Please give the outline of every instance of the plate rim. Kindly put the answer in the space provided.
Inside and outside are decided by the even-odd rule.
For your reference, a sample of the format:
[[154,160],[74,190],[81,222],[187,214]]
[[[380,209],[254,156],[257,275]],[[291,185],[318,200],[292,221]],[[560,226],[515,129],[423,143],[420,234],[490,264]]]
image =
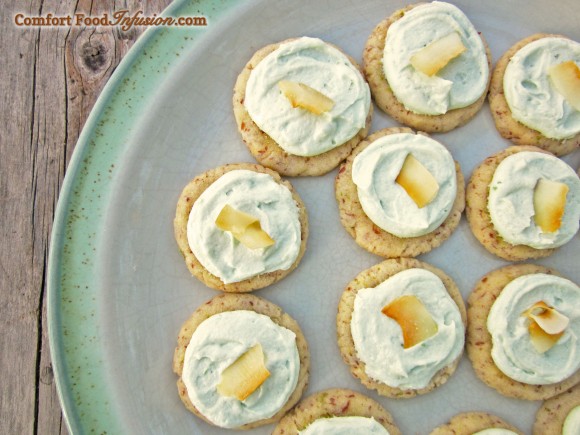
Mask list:
[[[78,411],[79,406],[72,393],[70,370],[67,366],[62,325],[62,274],[65,241],[67,227],[72,224],[70,216],[72,199],[74,190],[80,180],[83,160],[91,148],[97,145],[92,143],[100,121],[119,91],[120,85],[131,73],[135,63],[160,34],[171,29],[163,26],[149,27],[141,34],[116,67],[98,96],[80,133],[66,171],[58,196],[49,242],[47,273],[47,310],[48,336],[50,356],[60,407],[68,430],[70,434],[84,433],[85,428]],[[234,8],[235,4],[210,0],[197,0],[197,5],[210,24],[214,24],[221,19],[225,12]],[[188,6],[191,0],[173,0],[157,15],[164,16],[179,16],[179,11]],[[189,33],[189,38],[195,41],[200,35]],[[109,427],[114,422],[106,422]],[[178,32],[184,28],[177,28]]]

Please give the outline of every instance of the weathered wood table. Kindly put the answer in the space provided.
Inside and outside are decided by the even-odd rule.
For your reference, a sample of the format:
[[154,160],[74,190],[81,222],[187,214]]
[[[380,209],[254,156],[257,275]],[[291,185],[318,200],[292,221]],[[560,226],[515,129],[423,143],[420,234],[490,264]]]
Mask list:
[[101,0],[33,0],[2,3],[0,7],[1,28],[0,32],[1,64],[0,91],[0,196],[2,211],[1,227],[0,288],[0,367],[2,390],[0,398],[0,434],[55,434],[67,432],[56,391],[49,351],[46,309],[46,279],[48,250],[52,224],[60,188],[80,132],[100,92],[119,62],[145,28],[133,27],[124,33],[119,27],[89,27],[62,22],[43,26],[33,26],[32,18],[52,16],[65,17],[81,13],[91,16],[99,16],[106,12],[111,14],[118,10],[141,11],[145,17],[162,11],[170,0],[125,1]]
[[[131,15],[138,11],[147,18],[160,13],[172,0],[19,0],[0,4],[0,105],[0,197],[1,201],[0,314],[0,370],[2,390],[0,397],[0,434],[59,434],[68,432],[57,395],[48,337],[47,294],[50,240],[57,202],[79,135],[101,91],[124,56],[147,27],[89,26],[78,22],[77,16],[91,18],[126,10]],[[315,366],[309,391],[339,386],[363,391],[363,386],[351,376],[334,345],[337,298],[346,284],[362,270],[379,261],[359,249],[342,228],[336,211],[332,178],[325,184],[312,180],[299,180],[312,218],[317,252],[303,262],[301,281],[286,281],[297,284],[295,293],[275,294],[289,313],[298,313],[301,324],[308,332]],[[366,37],[382,14],[383,3],[400,4],[400,1],[340,2],[346,9],[328,10],[331,0],[314,2],[302,11],[294,3],[280,0],[276,9],[259,14],[240,14],[235,33],[229,31],[228,50],[213,53],[203,74],[213,78],[211,66],[237,50],[231,42],[244,41],[245,51],[236,54],[236,68],[228,70],[227,104],[218,105],[231,129],[219,139],[234,137],[240,146],[227,155],[241,156],[243,152],[229,105],[231,85],[247,55],[268,41],[280,40],[279,35],[314,34],[330,36],[333,41],[348,42],[351,54],[361,53]],[[511,417],[530,431],[538,404],[504,398],[477,380],[465,356],[458,374],[445,390],[433,393],[422,404],[381,400],[408,427],[427,421],[424,410],[429,408],[431,428],[458,412],[483,408],[506,418]],[[537,31],[566,33],[578,40],[578,28],[570,17],[577,17],[577,0],[561,1],[556,9],[543,0],[528,1],[525,15],[504,13],[518,9],[514,2],[492,1],[496,8],[467,1],[458,2],[466,5],[489,42],[495,60],[517,40]],[[466,298],[479,277],[504,263],[490,255],[475,241],[465,221],[453,243],[448,243],[432,256],[437,267],[448,266]],[[452,151],[456,153],[466,175],[486,157],[508,145],[496,131],[488,109],[462,134],[444,136]],[[544,262],[578,282],[577,254],[579,237],[572,244]],[[395,124],[377,109],[373,121],[378,129]],[[215,0],[215,9],[241,3],[237,0]],[[214,296],[213,290],[202,287],[196,301]],[[578,150],[567,159],[575,170],[580,166]],[[192,8],[200,7],[200,0],[189,0]],[[179,257],[180,274],[187,272]],[[282,22],[281,32],[270,31]],[[173,316],[171,304],[164,317]],[[202,14],[212,17],[209,6]],[[335,220],[328,219],[330,207]],[[257,10],[265,3],[256,1]],[[173,385],[174,378],[165,367]],[[256,36],[246,40],[255,31]]]

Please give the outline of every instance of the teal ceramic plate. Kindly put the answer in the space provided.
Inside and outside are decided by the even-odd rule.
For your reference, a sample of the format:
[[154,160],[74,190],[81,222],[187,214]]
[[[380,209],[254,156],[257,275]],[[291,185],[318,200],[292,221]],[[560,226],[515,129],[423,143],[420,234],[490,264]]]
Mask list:
[[[54,226],[50,255],[49,298],[49,334],[58,390],[71,433],[147,434],[229,433],[203,423],[184,408],[177,395],[171,363],[179,326],[197,306],[217,294],[190,276],[173,240],[172,223],[176,201],[183,186],[199,172],[228,162],[253,161],[238,135],[230,105],[235,77],[255,50],[269,43],[301,35],[317,36],[337,45],[359,61],[366,38],[381,19],[406,3],[394,0],[236,1],[178,1],[166,12],[172,15],[206,16],[208,27],[187,29],[151,29],[144,34],[123,61],[101,95],[80,138],[63,185]],[[300,324],[310,344],[312,359],[311,379],[307,394],[329,387],[346,387],[367,393],[385,405],[405,433],[426,433],[460,411],[485,410],[506,418],[529,433],[538,404],[504,398],[477,380],[466,357],[448,384],[428,395],[405,401],[388,400],[364,389],[351,375],[339,356],[335,336],[336,307],[343,288],[357,273],[381,260],[357,247],[340,225],[333,190],[334,172],[323,177],[292,180],[306,204],[310,218],[311,235],[305,256],[299,268],[280,283],[255,293],[284,307]],[[526,1],[525,10],[519,1],[465,1],[456,2],[488,40],[494,59],[516,41],[535,32],[558,32],[580,41],[580,3],[574,0],[556,2]],[[421,258],[443,269],[454,278],[466,298],[479,277],[504,263],[480,248],[464,220],[446,244]],[[447,145],[467,176],[485,157],[507,146],[495,130],[487,105],[472,122],[454,132],[436,137]],[[577,261],[580,249],[578,236],[555,255],[542,261],[580,283]],[[372,130],[396,124],[376,110]],[[578,152],[565,159],[576,168],[580,165]],[[255,430],[258,434],[271,433],[272,426]]]

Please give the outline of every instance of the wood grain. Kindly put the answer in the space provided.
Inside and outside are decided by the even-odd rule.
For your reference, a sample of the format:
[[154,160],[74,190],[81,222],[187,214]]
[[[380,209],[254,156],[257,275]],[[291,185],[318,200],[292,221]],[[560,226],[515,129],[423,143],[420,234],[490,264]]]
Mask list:
[[142,11],[145,17],[160,12],[169,4],[169,0],[134,1],[48,0],[32,0],[24,2],[3,2],[0,8],[0,51],[2,55],[0,89],[0,197],[2,212],[0,223],[2,249],[0,253],[0,372],[2,376],[2,393],[0,397],[0,434],[56,434],[67,433],[57,396],[49,350],[46,310],[46,278],[50,235],[58,196],[66,170],[81,130],[101,90],[122,58],[145,28],[133,28],[126,32],[114,27],[17,27],[14,23],[14,15],[41,16],[51,13],[56,16],[66,16],[81,12],[91,16],[126,8],[131,12]]

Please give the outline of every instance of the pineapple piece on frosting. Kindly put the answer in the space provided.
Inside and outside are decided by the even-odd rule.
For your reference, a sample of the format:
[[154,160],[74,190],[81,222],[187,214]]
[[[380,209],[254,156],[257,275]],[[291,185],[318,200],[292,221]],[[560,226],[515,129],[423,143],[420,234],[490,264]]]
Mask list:
[[435,75],[453,59],[463,53],[466,49],[458,33],[452,32],[438,40],[434,41],[412,55],[410,61],[412,66],[419,71],[429,76]]
[[436,196],[439,190],[439,186],[436,180],[433,176],[412,154],[408,154],[406,158],[399,174],[396,179],[396,183],[400,185],[420,208],[422,208],[430,203]]
[[217,392],[223,396],[234,397],[241,401],[245,400],[248,397],[257,389],[261,386],[270,375],[270,373],[265,366],[264,361],[264,355],[261,345],[257,344],[251,348],[238,358],[233,364],[229,366],[222,372],[220,382],[217,386]]
[[396,321],[402,329],[404,343],[403,344],[405,349],[409,348],[431,337],[437,333],[438,327],[436,323],[421,301],[416,297],[412,295],[406,295],[398,298],[391,302],[382,309],[382,313]]
[[334,101],[320,92],[305,84],[286,80],[283,80],[278,83],[279,88],[294,108],[299,107],[305,109],[314,114],[318,115],[330,111],[334,106]]
[[562,336],[569,323],[569,319],[552,307],[548,306],[544,301],[539,301],[523,313],[530,321],[528,328],[532,344],[539,353],[544,353],[554,346]]
[[539,179],[535,187],[533,196],[534,212],[534,220],[536,224],[544,233],[556,232],[560,227],[566,204],[566,198],[569,188],[566,184],[545,179]]
[[553,66],[548,70],[548,74],[554,87],[568,102],[575,110],[580,111],[580,69],[576,63],[570,60]]
[[242,244],[251,249],[255,249],[264,248],[273,245],[275,242],[261,227],[259,220],[253,216],[237,210],[226,204],[220,212],[215,222],[216,226],[223,231],[229,231]]

